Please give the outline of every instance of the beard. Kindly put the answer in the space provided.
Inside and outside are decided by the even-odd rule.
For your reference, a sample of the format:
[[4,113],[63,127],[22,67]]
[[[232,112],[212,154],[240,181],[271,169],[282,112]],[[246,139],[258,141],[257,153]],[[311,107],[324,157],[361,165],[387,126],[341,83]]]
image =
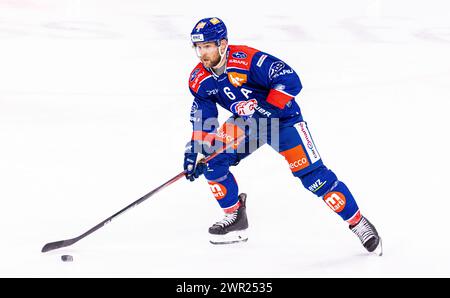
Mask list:
[[216,66],[220,63],[221,57],[219,56],[217,57],[215,58],[217,59],[212,59],[212,60],[210,59],[206,60],[202,59],[203,64],[207,67],[212,68]]

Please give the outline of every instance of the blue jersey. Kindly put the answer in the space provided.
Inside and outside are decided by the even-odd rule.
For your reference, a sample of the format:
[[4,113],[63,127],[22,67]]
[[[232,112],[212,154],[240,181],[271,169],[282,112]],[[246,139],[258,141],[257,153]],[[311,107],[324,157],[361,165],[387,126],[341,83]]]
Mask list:
[[218,113],[217,104],[237,116],[245,118],[249,117],[258,118],[279,118],[280,126],[293,124],[302,120],[299,106],[295,101],[295,97],[300,91],[302,87],[299,77],[293,69],[284,62],[273,56],[250,47],[229,45],[225,72],[218,76],[209,69],[205,68],[202,63],[198,64],[191,73],[189,79],[189,88],[194,97],[190,119],[194,129],[193,139],[202,139],[217,128],[216,124]]

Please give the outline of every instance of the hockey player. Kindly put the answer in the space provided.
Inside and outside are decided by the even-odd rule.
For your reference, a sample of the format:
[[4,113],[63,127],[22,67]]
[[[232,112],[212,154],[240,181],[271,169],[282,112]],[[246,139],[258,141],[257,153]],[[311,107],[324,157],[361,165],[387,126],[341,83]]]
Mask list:
[[[229,168],[236,165],[244,158],[266,143],[272,147],[285,158],[292,174],[300,179],[304,187],[320,198],[349,225],[350,230],[356,234],[365,248],[370,252],[375,252],[381,255],[381,240],[374,226],[361,214],[357,204],[349,189],[333,172],[324,165],[295,99],[302,87],[299,77],[293,69],[283,61],[269,54],[247,46],[228,45],[227,27],[222,20],[216,17],[201,19],[194,27],[191,33],[191,40],[200,62],[192,71],[189,78],[189,89],[194,97],[190,119],[193,126],[193,133],[184,155],[184,168],[186,172],[186,178],[193,181],[204,173],[215,198],[225,213],[224,218],[212,225],[209,229],[211,243],[218,244],[239,242],[248,240],[246,233],[248,226],[246,210],[246,193],[238,193],[238,185]],[[200,156],[209,154],[221,146],[226,146],[240,138],[244,138],[242,142],[232,144],[232,149],[219,154],[206,164],[201,161]],[[218,105],[234,114],[219,129],[217,121]]]

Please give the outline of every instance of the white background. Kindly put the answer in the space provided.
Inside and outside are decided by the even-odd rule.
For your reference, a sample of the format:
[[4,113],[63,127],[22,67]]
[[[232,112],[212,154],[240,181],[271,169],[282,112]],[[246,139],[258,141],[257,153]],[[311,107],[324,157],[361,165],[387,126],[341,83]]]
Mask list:
[[[450,276],[448,217],[449,201],[448,186],[448,120],[450,83],[450,6],[447,1],[368,0],[364,1],[250,1],[225,3],[221,1],[110,1],[2,0],[0,8],[0,277],[332,277],[352,276],[357,277]],[[241,190],[248,193],[249,242],[236,245],[215,247],[208,242],[207,228],[223,215],[203,178],[193,183],[181,180],[71,247],[43,254],[39,251],[45,243],[75,237],[161,184],[181,171],[184,145],[190,137],[189,113],[192,99],[187,86],[189,73],[198,61],[189,43],[189,33],[199,18],[220,16],[228,26],[230,43],[248,45],[270,53],[284,60],[298,72],[304,87],[297,100],[324,161],[351,189],[362,211],[376,226],[384,239],[384,257],[369,256],[344,222],[319,199],[303,188],[299,180],[292,176],[283,158],[268,147],[261,148],[233,170]],[[59,259],[62,254],[72,254],[75,262],[65,263]],[[230,114],[221,110],[221,120]]]

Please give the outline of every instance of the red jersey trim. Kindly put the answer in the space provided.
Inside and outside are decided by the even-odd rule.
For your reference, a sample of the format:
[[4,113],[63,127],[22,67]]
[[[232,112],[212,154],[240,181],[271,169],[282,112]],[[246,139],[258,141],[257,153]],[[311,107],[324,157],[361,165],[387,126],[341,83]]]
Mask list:
[[237,68],[249,71],[253,57],[259,50],[246,46],[240,45],[230,45],[229,48],[230,48],[227,65],[227,68]]
[[202,65],[202,63],[199,63],[194,69],[191,73],[189,79],[189,87],[196,93],[197,93],[199,89],[202,82],[211,76],[211,75]]
[[285,106],[290,100],[294,98],[294,97],[286,93],[279,91],[280,90],[271,89],[267,97],[266,101],[271,104],[281,109],[283,109]]

